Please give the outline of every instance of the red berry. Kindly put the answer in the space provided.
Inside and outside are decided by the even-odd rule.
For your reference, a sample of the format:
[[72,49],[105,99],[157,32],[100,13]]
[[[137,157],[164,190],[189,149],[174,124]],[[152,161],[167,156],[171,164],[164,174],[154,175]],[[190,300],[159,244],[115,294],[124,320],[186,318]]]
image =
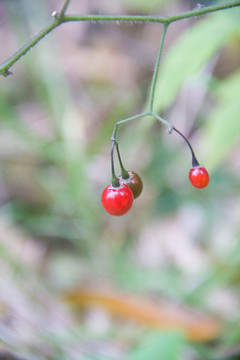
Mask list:
[[141,178],[138,174],[133,171],[128,171],[129,177],[130,178],[125,179],[124,180],[120,174],[119,179],[120,183],[123,183],[129,186],[133,193],[134,199],[136,199],[141,193],[143,188],[143,184]]
[[208,185],[209,181],[209,175],[207,171],[204,167],[200,166],[196,166],[196,167],[191,168],[189,172],[189,179],[192,185],[197,188],[201,189],[206,187]]
[[120,184],[120,186],[118,187],[114,187],[110,185],[103,191],[101,200],[104,208],[108,213],[114,216],[121,216],[125,214],[129,211],[132,206],[133,202],[133,194],[131,190],[128,186],[124,184]]

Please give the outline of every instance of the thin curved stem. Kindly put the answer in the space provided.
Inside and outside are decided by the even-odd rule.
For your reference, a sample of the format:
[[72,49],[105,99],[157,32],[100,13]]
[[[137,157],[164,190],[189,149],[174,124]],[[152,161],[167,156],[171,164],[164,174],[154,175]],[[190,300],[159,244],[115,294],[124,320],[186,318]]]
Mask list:
[[192,157],[192,167],[200,166],[199,165],[199,163],[197,159],[193,149],[188,139],[173,125],[155,113],[152,113],[152,116],[156,119],[163,123],[164,125],[168,126],[169,130],[169,133],[171,133],[174,131],[180,135],[184,140],[188,146],[190,150]]
[[9,70],[17,61],[31,49],[42,39],[49,33],[55,29],[58,26],[64,23],[75,21],[102,21],[114,21],[118,22],[120,21],[141,23],[145,22],[149,22],[166,24],[170,24],[177,21],[193,17],[201,16],[210,13],[226,9],[229,9],[240,6],[240,1],[236,1],[218,5],[196,9],[180,14],[173,16],[162,17],[154,16],[116,15],[65,15],[65,12],[71,0],[65,0],[63,7],[60,11],[59,15],[55,16],[53,22],[41,31],[28,42],[19,50],[7,60],[3,62],[0,66],[0,75],[6,76],[12,73]]
[[155,65],[153,74],[152,81],[150,89],[149,102],[149,111],[152,112],[153,112],[154,99],[156,86],[158,76],[159,68],[162,52],[166,34],[168,26],[168,25],[166,22],[164,25],[163,32],[161,38],[159,49]]
[[174,127],[173,126],[173,130],[181,136],[187,144],[191,152],[192,158],[192,167],[194,167],[199,166],[199,162],[198,161],[191,145],[188,139],[178,130]]

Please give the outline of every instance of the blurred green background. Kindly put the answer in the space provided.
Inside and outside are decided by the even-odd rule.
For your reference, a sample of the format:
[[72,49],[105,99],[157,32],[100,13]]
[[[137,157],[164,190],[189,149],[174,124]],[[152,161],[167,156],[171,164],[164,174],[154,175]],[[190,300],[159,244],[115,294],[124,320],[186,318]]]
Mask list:
[[[240,9],[233,9],[203,17],[176,22],[168,29],[155,97],[155,110],[185,134],[191,142],[200,163],[209,170],[211,180],[208,188],[201,190],[194,189],[187,179],[192,157],[178,134],[170,135],[164,127],[150,119],[136,120],[122,127],[119,133],[122,157],[125,167],[140,173],[144,183],[143,193],[128,214],[119,218],[110,217],[101,207],[101,191],[111,182],[110,163],[111,134],[115,122],[143,111],[145,107],[162,29],[161,24],[103,23],[70,23],[62,25],[44,39],[12,68],[13,75],[0,80],[0,287],[0,359],[7,353],[17,354],[26,359],[80,360],[85,359],[171,360],[178,359],[237,359],[240,340],[239,314],[240,224],[240,159],[239,155],[240,113]],[[75,313],[62,297],[69,289],[90,289],[130,294],[137,299],[163,299],[169,303],[186,305],[219,318],[222,324],[221,334],[213,341],[198,344],[189,340],[174,329],[158,331],[125,319],[120,321],[111,316],[108,310],[97,307]],[[60,9],[62,2],[55,0],[1,0],[0,5],[0,37],[2,62],[51,21],[51,12]],[[72,0],[67,12],[75,14],[138,14],[172,15],[196,8],[198,1],[130,0],[100,1]],[[204,1],[201,5],[210,5],[217,2]]]

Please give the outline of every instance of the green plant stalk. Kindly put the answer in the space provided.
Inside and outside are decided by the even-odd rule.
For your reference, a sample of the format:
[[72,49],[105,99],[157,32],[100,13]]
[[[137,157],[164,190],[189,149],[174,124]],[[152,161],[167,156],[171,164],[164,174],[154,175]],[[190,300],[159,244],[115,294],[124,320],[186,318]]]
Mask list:
[[51,24],[47,26],[42,30],[32,39],[28,42],[20,49],[6,61],[1,64],[0,69],[0,75],[7,76],[12,74],[9,70],[15,63],[31,49],[42,39],[60,24],[56,18]]
[[164,25],[163,32],[161,38],[159,49],[155,65],[153,74],[152,81],[150,89],[149,102],[149,112],[153,112],[154,99],[156,86],[158,75],[162,52],[165,39],[168,26],[168,25],[166,22]]
[[110,15],[64,15],[70,0],[66,0],[59,14],[55,15],[53,22],[37,34],[33,39],[28,42],[20,49],[7,60],[0,65],[0,75],[6,76],[12,74],[9,70],[16,62],[32,48],[42,39],[48,34],[52,31],[58,26],[64,23],[75,21],[93,21],[91,22],[100,21],[100,22],[107,21],[113,21],[120,22],[118,21],[133,22],[150,22],[166,24],[170,24],[177,21],[193,17],[201,16],[210,13],[226,9],[229,9],[240,6],[240,1],[236,1],[198,9],[193,10],[178,15],[172,16],[163,17],[151,16],[140,16]]
[[111,164],[112,180],[111,185],[114,187],[119,187],[120,185],[120,183],[117,177],[115,172],[114,161],[114,148],[116,143],[113,139],[112,143],[111,154]]
[[65,0],[65,1],[59,14],[59,16],[61,19],[64,15],[66,11],[69,4],[70,4],[71,0]]
[[178,15],[172,16],[166,16],[162,17],[156,16],[129,15],[69,15],[65,16],[63,20],[64,22],[75,21],[111,21],[116,22],[114,21],[133,22],[150,22],[155,23],[170,24],[174,22],[193,17],[197,17],[213,12],[229,9],[240,6],[240,1],[228,2],[230,3],[221,4],[213,6],[205,7],[199,9],[195,9]]

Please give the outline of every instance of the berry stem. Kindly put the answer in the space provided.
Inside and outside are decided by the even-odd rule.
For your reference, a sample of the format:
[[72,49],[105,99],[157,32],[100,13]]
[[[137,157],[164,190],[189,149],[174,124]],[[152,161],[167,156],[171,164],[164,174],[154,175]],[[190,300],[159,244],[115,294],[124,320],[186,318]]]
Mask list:
[[128,179],[129,177],[129,175],[128,171],[124,168],[121,158],[119,149],[119,145],[117,141],[116,144],[116,148],[119,162],[121,169],[121,174],[123,179]]
[[192,147],[188,139],[178,130],[174,127],[173,126],[173,130],[181,136],[187,144],[191,152],[192,158],[192,167],[200,166],[199,165],[199,163],[196,157]]
[[115,141],[112,141],[111,156],[111,167],[112,177],[112,181],[111,183],[113,187],[119,187],[120,185],[120,183],[116,175],[114,165],[114,153]]

